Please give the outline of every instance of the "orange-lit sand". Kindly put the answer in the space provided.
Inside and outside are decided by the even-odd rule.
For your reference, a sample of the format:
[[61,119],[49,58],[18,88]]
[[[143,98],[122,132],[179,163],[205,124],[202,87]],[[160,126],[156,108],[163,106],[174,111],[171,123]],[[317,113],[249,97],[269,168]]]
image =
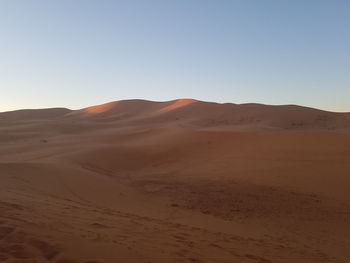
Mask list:
[[171,262],[303,263],[324,262],[345,263],[350,261],[350,114],[328,112],[297,106],[273,106],[254,104],[221,104],[189,100],[154,102],[139,100],[131,100],[111,103],[75,111],[63,109],[28,110],[0,113],[0,262],[25,263],[60,263]]
[[92,114],[96,114],[100,113],[107,112],[117,107],[117,106],[119,102],[110,102],[112,103],[108,103],[101,105],[94,106],[83,109],[84,112]]
[[198,101],[191,99],[180,99],[178,100],[177,100],[173,103],[170,105],[160,109],[159,112],[166,112],[172,110],[174,110],[178,108],[186,106],[193,103],[197,102]]

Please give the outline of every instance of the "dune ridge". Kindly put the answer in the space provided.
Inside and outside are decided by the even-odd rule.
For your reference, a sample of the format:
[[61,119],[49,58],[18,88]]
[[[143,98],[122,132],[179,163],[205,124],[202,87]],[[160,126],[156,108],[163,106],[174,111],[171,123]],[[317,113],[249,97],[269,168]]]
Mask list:
[[205,129],[209,128],[236,129],[240,128],[254,130],[282,129],[297,130],[349,130],[350,126],[350,113],[341,113],[325,111],[296,105],[285,105],[275,106],[251,103],[245,104],[236,104],[226,103],[222,104],[209,102],[205,102],[192,99],[180,99],[175,101],[158,102],[143,100],[127,100],[117,101],[95,106],[88,107],[80,110],[69,110],[64,108],[37,110],[23,110],[0,113],[0,119],[4,120],[23,119],[44,119],[59,118],[63,120],[68,118],[75,119],[96,119],[107,122],[117,121],[119,122],[123,121],[130,122],[130,124],[151,122],[164,123],[176,123],[180,125],[189,125],[194,128]]

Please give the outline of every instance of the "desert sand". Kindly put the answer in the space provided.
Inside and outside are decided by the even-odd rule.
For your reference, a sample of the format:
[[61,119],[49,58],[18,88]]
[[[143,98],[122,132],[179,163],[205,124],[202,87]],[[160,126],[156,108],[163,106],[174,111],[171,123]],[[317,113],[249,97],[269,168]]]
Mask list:
[[0,262],[25,263],[114,263],[118,262],[163,263],[167,262],[308,263],[319,262],[350,263],[350,113],[335,113],[293,105],[273,106],[258,104],[222,104],[183,99],[166,102],[156,102],[140,100],[119,101],[77,110],[59,108],[36,110],[24,110],[0,113]]

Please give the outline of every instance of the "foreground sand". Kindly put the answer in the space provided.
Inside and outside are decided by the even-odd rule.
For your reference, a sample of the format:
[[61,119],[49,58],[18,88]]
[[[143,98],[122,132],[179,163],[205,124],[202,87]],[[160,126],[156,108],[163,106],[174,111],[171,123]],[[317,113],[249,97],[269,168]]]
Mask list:
[[76,111],[57,109],[0,113],[0,262],[32,263],[51,262],[59,263],[172,262],[245,262],[250,263],[287,262],[350,262],[350,115],[325,112],[294,106],[268,106],[253,104],[241,105],[202,103],[190,99],[161,103],[138,101],[117,102]]

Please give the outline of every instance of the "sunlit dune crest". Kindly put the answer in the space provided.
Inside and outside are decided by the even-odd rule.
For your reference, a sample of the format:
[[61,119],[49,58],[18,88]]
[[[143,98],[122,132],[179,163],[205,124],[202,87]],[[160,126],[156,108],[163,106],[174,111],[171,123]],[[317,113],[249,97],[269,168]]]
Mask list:
[[117,102],[113,102],[100,105],[94,106],[89,107],[84,109],[84,112],[92,114],[97,114],[101,113],[106,112],[114,108],[119,102],[120,101],[115,101]]
[[178,100],[177,100],[172,104],[159,110],[159,112],[165,112],[176,109],[177,108],[183,107],[193,103],[194,103],[199,101],[192,99],[180,99]]

